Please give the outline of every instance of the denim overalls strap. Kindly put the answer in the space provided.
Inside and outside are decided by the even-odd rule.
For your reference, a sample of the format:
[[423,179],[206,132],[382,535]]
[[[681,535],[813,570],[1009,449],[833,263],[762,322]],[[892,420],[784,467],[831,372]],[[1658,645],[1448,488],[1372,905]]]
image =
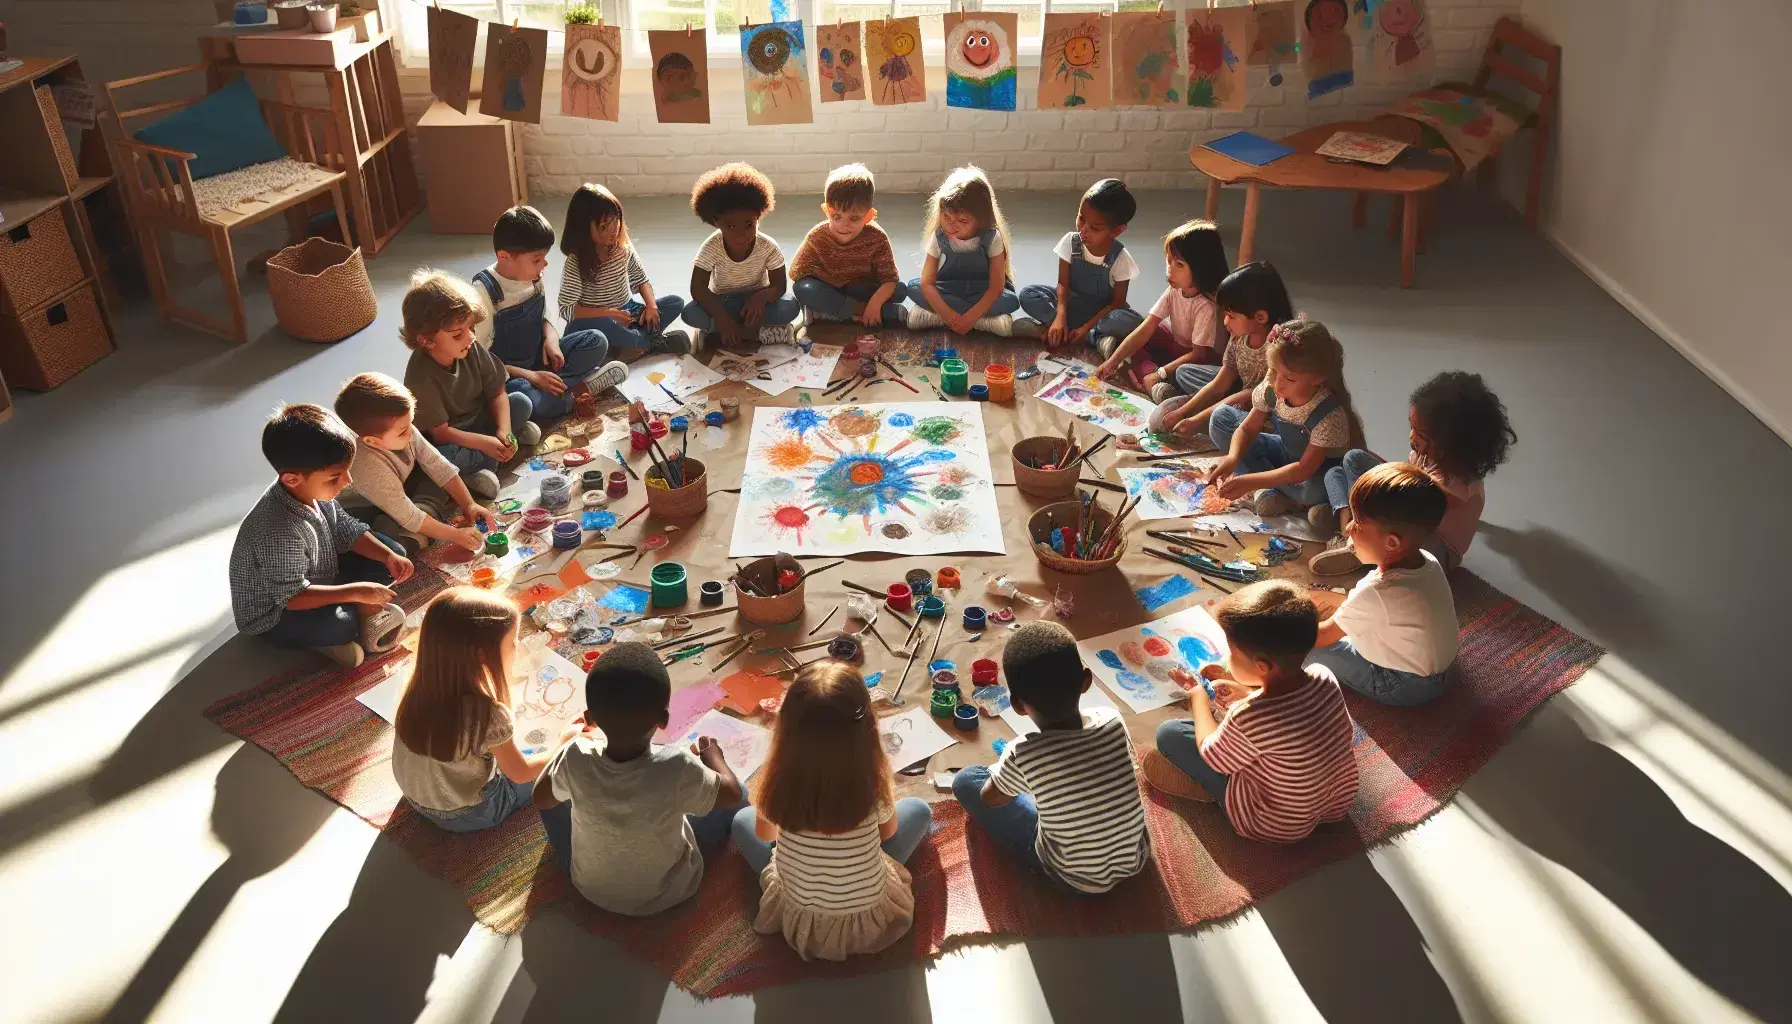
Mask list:
[[1084,248],[1079,235],[1072,239],[1072,256],[1070,262],[1069,289],[1072,294],[1092,299],[1105,304],[1112,295],[1112,269],[1123,249],[1123,244],[1117,239],[1113,241],[1103,264],[1092,264],[1084,258]]
[[993,229],[985,231],[980,237],[978,248],[967,252],[957,252],[951,246],[951,240],[943,229],[936,231],[936,245],[940,252],[940,265],[935,278],[948,280],[987,282],[989,275],[989,250],[997,233]]
[[535,369],[539,360],[543,336],[542,324],[545,317],[545,294],[538,285],[529,299],[509,308],[497,310],[497,304],[502,300],[503,292],[494,275],[488,270],[480,270],[472,279],[485,289],[496,311],[493,319],[491,351],[506,365]]
[[1289,457],[1297,461],[1302,457],[1309,443],[1311,430],[1308,425],[1316,426],[1342,404],[1342,399],[1334,393],[1319,402],[1307,416],[1305,424],[1297,423],[1283,419],[1276,410],[1279,404],[1272,386],[1268,391],[1271,399],[1271,415],[1276,433],[1281,440]]

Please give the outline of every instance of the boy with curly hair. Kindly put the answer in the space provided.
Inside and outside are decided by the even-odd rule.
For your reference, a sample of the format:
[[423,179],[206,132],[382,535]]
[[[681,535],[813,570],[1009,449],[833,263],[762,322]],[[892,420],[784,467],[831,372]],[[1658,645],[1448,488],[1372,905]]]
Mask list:
[[784,257],[776,241],[758,230],[758,223],[775,205],[775,188],[766,176],[746,163],[729,163],[700,176],[691,193],[692,211],[705,223],[715,228],[694,259],[691,287],[692,301],[683,311],[683,319],[699,332],[698,347],[705,332],[718,334],[726,347],[751,339],[761,344],[793,342],[793,324],[801,308],[795,299],[784,296],[788,282]]

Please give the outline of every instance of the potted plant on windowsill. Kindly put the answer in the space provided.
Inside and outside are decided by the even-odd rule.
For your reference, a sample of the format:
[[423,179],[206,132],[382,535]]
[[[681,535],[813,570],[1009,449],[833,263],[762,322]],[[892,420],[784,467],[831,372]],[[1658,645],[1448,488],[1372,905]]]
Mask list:
[[618,94],[621,40],[617,26],[603,24],[601,9],[593,3],[580,3],[566,8],[561,93],[561,111],[563,115],[613,121],[618,117]]

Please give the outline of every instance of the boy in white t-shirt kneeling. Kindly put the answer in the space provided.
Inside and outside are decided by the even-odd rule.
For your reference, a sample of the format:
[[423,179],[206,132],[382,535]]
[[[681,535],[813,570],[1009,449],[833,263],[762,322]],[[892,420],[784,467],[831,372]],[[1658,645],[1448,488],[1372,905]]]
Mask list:
[[1357,556],[1372,567],[1332,616],[1320,623],[1318,645],[1308,662],[1330,668],[1341,684],[1381,704],[1416,707],[1437,698],[1446,687],[1448,670],[1458,654],[1459,630],[1450,587],[1441,563],[1422,548],[1438,527],[1447,509],[1447,495],[1424,470],[1407,463],[1389,463],[1372,468],[1355,482],[1348,497],[1352,516],[1347,529]]

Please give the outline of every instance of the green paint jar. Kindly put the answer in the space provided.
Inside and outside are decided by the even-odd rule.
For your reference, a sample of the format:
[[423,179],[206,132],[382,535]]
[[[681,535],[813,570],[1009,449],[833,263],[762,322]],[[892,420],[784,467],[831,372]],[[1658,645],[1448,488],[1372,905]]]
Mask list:
[[686,568],[679,562],[661,562],[653,566],[650,575],[651,603],[653,607],[666,608],[684,605],[688,600]]
[[952,395],[965,395],[968,387],[968,365],[963,359],[950,358],[943,361],[941,365],[941,389],[944,393]]
[[958,695],[956,689],[935,689],[932,694],[930,701],[930,712],[934,717],[950,719],[955,715],[958,704]]
[[484,553],[493,557],[501,557],[507,554],[509,550],[508,535],[499,531],[486,534],[484,541]]

